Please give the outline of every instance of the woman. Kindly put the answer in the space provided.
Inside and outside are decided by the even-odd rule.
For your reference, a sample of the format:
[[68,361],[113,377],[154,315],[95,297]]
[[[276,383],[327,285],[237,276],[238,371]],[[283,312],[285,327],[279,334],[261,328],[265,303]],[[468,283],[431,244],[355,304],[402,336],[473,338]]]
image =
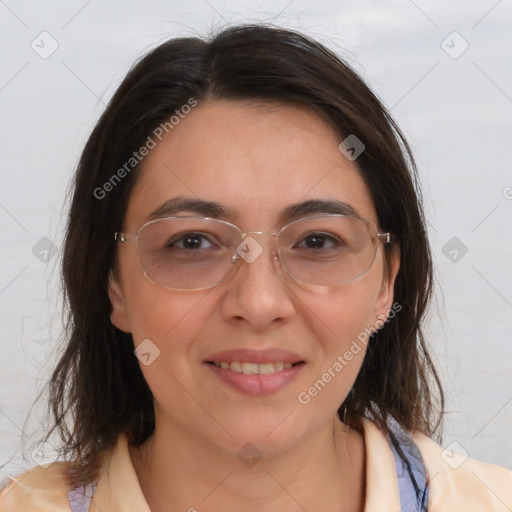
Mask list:
[[208,42],[193,38],[167,41],[137,63],[120,86],[87,143],[77,171],[63,259],[64,286],[69,307],[69,342],[51,380],[51,406],[67,461],[36,468],[16,478],[2,491],[2,510],[61,511],[287,510],[380,511],[510,510],[512,506],[512,472],[448,453],[431,439],[439,430],[444,397],[420,327],[432,293],[432,266],[413,160],[398,128],[360,78],[326,48],[297,33],[258,25],[229,28]]

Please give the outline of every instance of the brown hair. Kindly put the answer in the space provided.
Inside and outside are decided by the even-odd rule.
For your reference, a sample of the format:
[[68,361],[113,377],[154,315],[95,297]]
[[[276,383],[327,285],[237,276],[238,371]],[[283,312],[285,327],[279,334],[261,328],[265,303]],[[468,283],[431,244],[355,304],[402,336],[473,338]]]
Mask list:
[[212,98],[229,100],[256,99],[309,106],[334,128],[341,138],[354,133],[366,146],[356,163],[372,194],[380,226],[391,233],[400,248],[401,265],[393,293],[402,310],[371,336],[362,368],[348,397],[338,411],[352,427],[360,428],[361,417],[370,417],[397,444],[389,423],[391,417],[407,431],[419,430],[431,436],[440,430],[444,399],[440,382],[432,361],[420,326],[432,294],[432,266],[414,160],[405,139],[380,102],[355,72],[324,46],[296,32],[260,25],[230,27],[208,40],[193,38],[170,39],[142,58],[128,73],[95,127],[83,151],[73,183],[73,193],[66,234],[62,266],[67,315],[66,346],[49,383],[53,425],[46,438],[57,429],[64,444],[61,453],[72,461],[69,477],[77,484],[95,480],[101,456],[116,443],[119,434],[126,431],[132,444],[140,445],[153,434],[155,425],[152,396],[134,355],[132,337],[114,327],[110,321],[111,305],[106,289],[116,250],[112,235],[120,228],[137,172],[136,167],[109,189],[108,195],[97,193],[146,141],[153,130],[193,97],[199,102]]

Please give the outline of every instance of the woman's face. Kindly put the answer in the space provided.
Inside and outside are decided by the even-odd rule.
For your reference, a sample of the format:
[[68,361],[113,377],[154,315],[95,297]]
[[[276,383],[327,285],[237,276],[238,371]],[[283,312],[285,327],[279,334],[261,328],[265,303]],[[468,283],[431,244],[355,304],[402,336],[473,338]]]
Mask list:
[[[113,306],[112,321],[118,328],[131,333],[136,347],[144,341],[141,369],[154,396],[157,427],[170,429],[234,454],[249,441],[265,454],[280,453],[332,424],[333,417],[353,385],[367,348],[357,337],[376,324],[378,314],[386,315],[392,305],[392,284],[399,264],[395,253],[389,277],[384,268],[384,252],[380,243],[372,269],[359,281],[336,287],[303,286],[292,280],[272,258],[276,238],[255,236],[263,251],[253,262],[242,261],[225,282],[206,290],[175,291],[158,286],[142,275],[135,244],[118,244],[116,273],[109,286]],[[220,218],[236,224],[242,231],[278,231],[282,226],[279,214],[289,206],[312,200],[334,200],[349,204],[358,215],[378,225],[372,198],[354,162],[349,161],[338,149],[340,141],[328,125],[310,110],[289,106],[243,102],[211,101],[199,104],[168,133],[147,156],[130,199],[123,226],[124,233],[135,234],[155,210],[175,197],[221,203],[233,216]],[[239,374],[230,368],[216,369],[211,361],[235,360],[250,362],[302,361],[300,365],[265,376]],[[202,215],[192,210],[179,210],[172,215]],[[307,391],[319,380],[323,381],[316,393]],[[236,384],[220,372],[234,372]],[[244,349],[244,355],[219,354]]]

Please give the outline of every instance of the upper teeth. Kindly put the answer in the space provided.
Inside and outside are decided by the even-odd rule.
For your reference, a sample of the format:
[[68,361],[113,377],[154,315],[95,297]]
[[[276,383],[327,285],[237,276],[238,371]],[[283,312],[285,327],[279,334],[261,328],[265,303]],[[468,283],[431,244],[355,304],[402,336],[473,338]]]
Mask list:
[[272,374],[275,372],[281,371],[292,367],[292,363],[288,362],[261,363],[263,364],[244,362],[235,362],[214,362],[214,365],[219,368],[228,369],[239,373],[243,373],[247,375],[262,374]]

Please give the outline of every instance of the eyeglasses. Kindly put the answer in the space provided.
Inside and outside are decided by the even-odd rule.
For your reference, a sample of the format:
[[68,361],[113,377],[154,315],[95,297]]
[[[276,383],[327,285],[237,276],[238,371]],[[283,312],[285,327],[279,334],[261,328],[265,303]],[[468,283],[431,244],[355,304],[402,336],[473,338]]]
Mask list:
[[243,258],[248,264],[254,261],[263,253],[263,248],[253,236],[270,235],[276,237],[277,249],[271,253],[277,265],[281,264],[292,278],[300,283],[323,286],[335,286],[351,283],[363,277],[371,268],[375,259],[378,242],[391,243],[390,233],[379,233],[377,227],[370,221],[352,216],[326,214],[303,218],[287,224],[278,232],[242,232],[236,225],[218,219],[183,216],[168,217],[150,221],[143,225],[135,236],[116,232],[114,238],[117,242],[137,244],[138,258],[143,272],[150,281],[163,287],[176,290],[198,290],[211,288],[223,282]]

